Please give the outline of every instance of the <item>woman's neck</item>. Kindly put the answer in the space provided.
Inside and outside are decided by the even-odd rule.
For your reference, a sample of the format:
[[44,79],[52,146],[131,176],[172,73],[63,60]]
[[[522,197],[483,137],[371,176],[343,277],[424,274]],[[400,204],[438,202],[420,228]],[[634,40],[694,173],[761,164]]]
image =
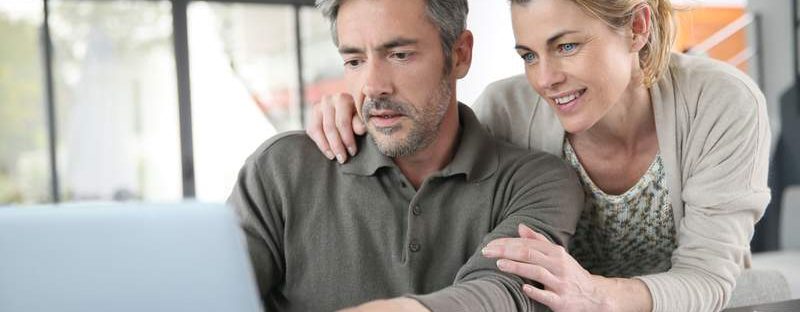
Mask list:
[[649,90],[641,84],[636,84],[629,87],[619,101],[608,111],[604,117],[593,126],[585,131],[571,136],[573,138],[585,139],[597,145],[617,149],[636,151],[638,145],[655,135],[655,122]]

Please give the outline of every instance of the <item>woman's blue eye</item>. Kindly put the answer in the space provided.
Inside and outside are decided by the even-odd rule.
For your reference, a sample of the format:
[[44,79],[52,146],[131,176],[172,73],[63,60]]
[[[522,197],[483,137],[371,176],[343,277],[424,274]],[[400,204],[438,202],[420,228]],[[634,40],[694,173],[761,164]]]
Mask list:
[[535,61],[535,56],[533,53],[529,52],[524,54],[520,57],[527,63],[531,63]]
[[566,53],[568,53],[572,52],[577,49],[578,45],[575,43],[567,43],[561,45],[561,50]]

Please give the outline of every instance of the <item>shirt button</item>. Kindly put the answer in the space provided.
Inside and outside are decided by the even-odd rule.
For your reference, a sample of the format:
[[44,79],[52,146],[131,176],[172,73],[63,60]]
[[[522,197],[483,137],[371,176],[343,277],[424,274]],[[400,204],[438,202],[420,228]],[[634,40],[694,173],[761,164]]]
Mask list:
[[421,249],[421,245],[419,244],[417,240],[413,239],[415,240],[411,240],[411,243],[409,244],[409,248],[411,252],[417,252]]
[[417,205],[415,205],[412,209],[412,211],[413,215],[417,216],[421,215],[421,208]]
[[401,182],[400,184],[402,188],[406,188],[407,186],[405,182]]

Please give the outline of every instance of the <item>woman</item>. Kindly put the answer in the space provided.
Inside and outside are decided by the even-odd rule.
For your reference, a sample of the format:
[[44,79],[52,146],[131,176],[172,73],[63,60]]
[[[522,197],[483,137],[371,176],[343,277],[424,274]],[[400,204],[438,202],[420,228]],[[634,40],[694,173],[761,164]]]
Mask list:
[[[569,253],[521,225],[520,237],[493,241],[484,250],[484,256],[498,258],[499,269],[536,281],[544,287],[523,286],[527,295],[555,310],[622,311],[706,311],[722,309],[729,300],[737,278],[750,261],[749,239],[769,200],[767,173],[770,136],[764,97],[752,81],[736,69],[711,60],[670,53],[673,40],[672,9],[669,0],[512,0],[512,21],[517,44],[516,49],[525,64],[525,77],[514,77],[491,84],[474,105],[480,119],[496,137],[527,148],[543,150],[563,157],[578,173],[587,195],[587,203]],[[352,109],[341,99],[320,106],[309,133],[324,152],[343,161],[343,145],[354,155],[351,121]],[[357,132],[364,133],[357,118],[352,123]]]

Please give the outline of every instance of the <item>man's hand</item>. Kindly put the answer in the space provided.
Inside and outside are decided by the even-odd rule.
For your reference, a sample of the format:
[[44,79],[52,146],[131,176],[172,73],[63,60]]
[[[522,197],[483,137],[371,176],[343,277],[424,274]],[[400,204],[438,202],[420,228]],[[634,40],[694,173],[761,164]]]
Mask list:
[[415,311],[424,312],[430,312],[427,308],[417,301],[413,299],[400,297],[402,298],[396,298],[384,300],[378,300],[365,303],[356,307],[340,310],[340,312],[384,312],[382,311],[391,312],[417,312]]
[[343,163],[347,160],[348,156],[354,156],[357,152],[354,135],[362,135],[366,132],[366,128],[360,117],[355,116],[356,112],[354,101],[351,95],[344,93],[324,96],[321,101],[313,106],[310,116],[306,131],[308,135],[316,144],[319,149],[331,160],[335,158],[338,162]]

